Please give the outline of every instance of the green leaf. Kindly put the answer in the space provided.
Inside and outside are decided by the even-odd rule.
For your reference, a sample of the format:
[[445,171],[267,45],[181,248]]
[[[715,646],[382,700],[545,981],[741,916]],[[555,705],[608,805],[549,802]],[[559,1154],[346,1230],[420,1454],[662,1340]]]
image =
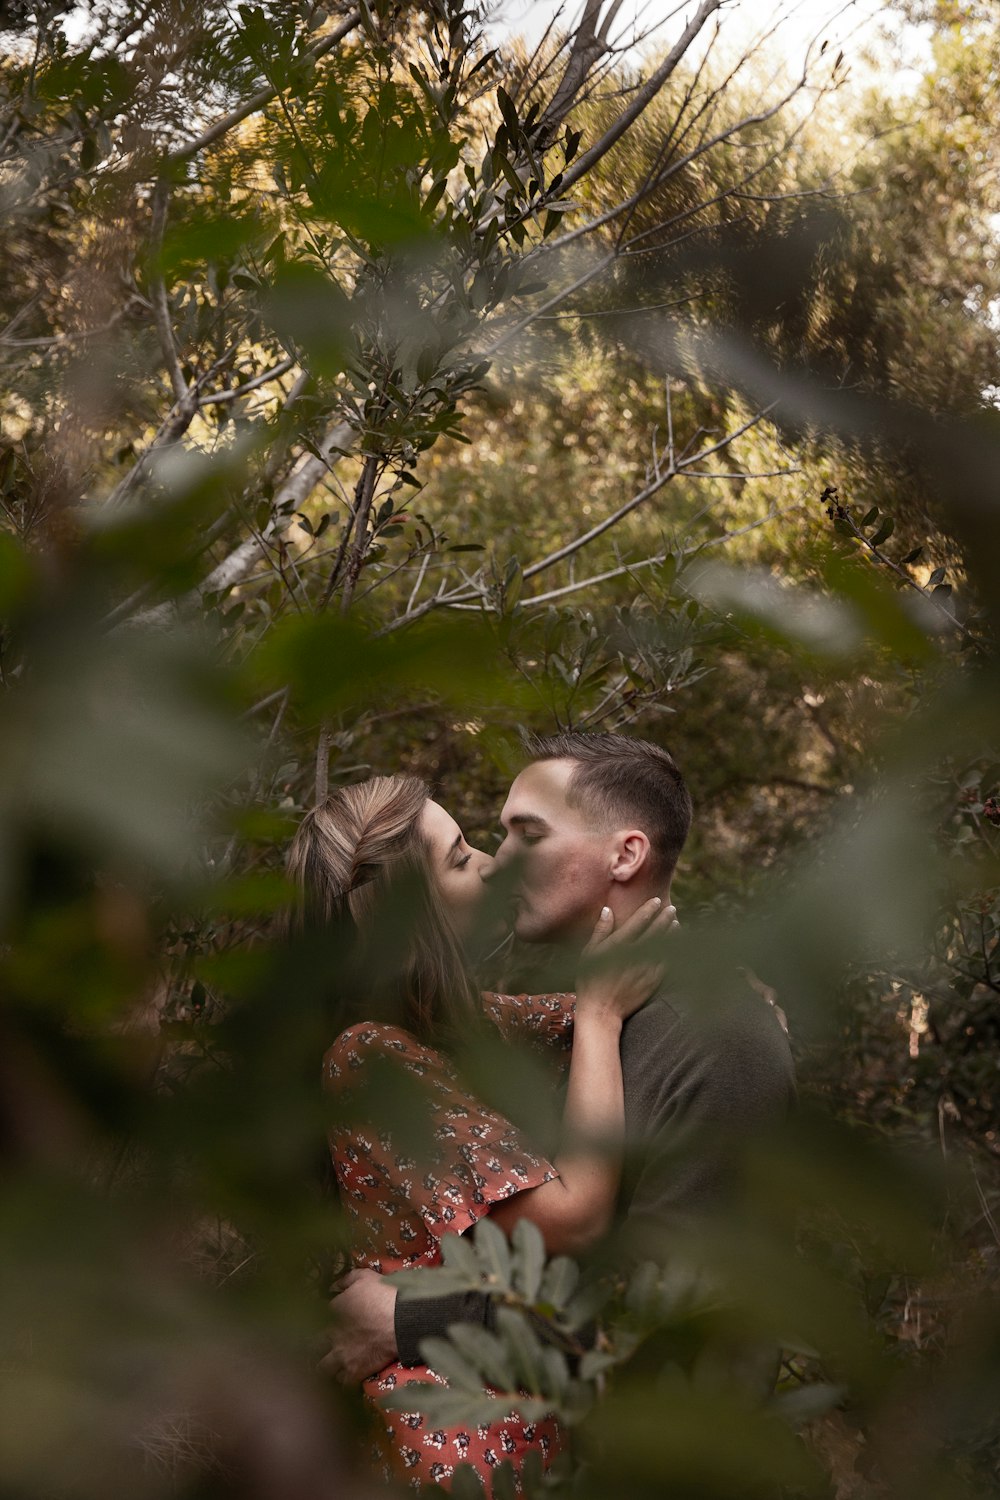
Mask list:
[[567,1359],[561,1350],[546,1343],[541,1349],[544,1372],[544,1382],[545,1393],[551,1395],[556,1403],[560,1403],[564,1400],[570,1381]]
[[[476,1391],[456,1390],[436,1384],[415,1381],[379,1397],[379,1404],[389,1410],[425,1412],[430,1424],[435,1427],[488,1425],[497,1418],[496,1400],[481,1387]],[[510,1403],[512,1408],[523,1409],[524,1401]]]
[[483,1381],[477,1369],[447,1338],[430,1337],[420,1341],[420,1350],[428,1365],[438,1374],[444,1377],[453,1388],[479,1394],[483,1389]]
[[472,1244],[468,1238],[457,1234],[447,1234],[440,1240],[444,1265],[449,1269],[461,1272],[471,1284],[478,1285],[481,1281],[479,1261]]
[[658,1300],[657,1296],[660,1280],[660,1270],[654,1262],[644,1262],[635,1271],[629,1282],[625,1297],[625,1305],[631,1312],[640,1317],[647,1317],[655,1307]]
[[873,506],[867,512],[860,522],[861,529],[864,529],[878,520],[880,513],[878,506]]
[[493,1500],[517,1500],[521,1492],[516,1469],[510,1460],[505,1460],[502,1464],[492,1471],[492,1488]]
[[265,300],[267,315],[279,333],[304,349],[310,363],[320,375],[335,376],[343,370],[351,333],[351,315],[350,304],[338,284],[312,267],[299,263],[287,263],[276,273],[274,283]]
[[539,1396],[547,1394],[547,1385],[542,1347],[537,1336],[530,1327],[523,1314],[513,1308],[499,1307],[496,1315],[497,1331],[512,1359],[520,1385],[531,1394]]
[[538,1296],[539,1303],[550,1306],[557,1311],[562,1311],[567,1306],[577,1287],[580,1273],[577,1264],[570,1257],[558,1256],[549,1261],[544,1271]]
[[19,544],[10,535],[0,532],[0,613],[7,616],[27,594],[34,576],[34,569],[28,556]]
[[512,99],[505,89],[498,85],[497,90],[497,101],[511,142],[516,141],[520,134],[520,130],[516,108]]
[[448,1327],[448,1337],[465,1359],[475,1366],[484,1383],[505,1391],[517,1391],[517,1382],[512,1362],[502,1340],[495,1334],[478,1325],[467,1323],[456,1323]]
[[423,203],[423,209],[425,213],[432,214],[437,207],[444,195],[447,187],[447,178],[442,178],[433,184],[426,196]]
[[414,1268],[387,1275],[386,1281],[397,1287],[399,1296],[406,1300],[428,1300],[458,1292],[463,1292],[481,1287],[478,1269],[473,1279],[457,1270],[450,1270],[442,1266]]
[[486,1491],[483,1482],[475,1468],[470,1463],[460,1463],[455,1467],[450,1486],[451,1493],[455,1500],[485,1500]]
[[891,517],[887,517],[881,523],[876,531],[869,540],[871,545],[876,547],[889,538],[895,529],[895,522]]
[[515,606],[520,596],[523,586],[523,575],[519,561],[516,557],[511,557],[508,561],[505,569],[503,590],[505,608],[509,610]]
[[587,1351],[581,1359],[579,1369],[581,1378],[585,1380],[592,1380],[614,1366],[617,1362],[617,1355],[609,1351],[592,1349]]
[[438,369],[440,363],[437,350],[433,345],[422,350],[417,359],[416,366],[417,377],[421,383],[426,384],[431,380]]
[[503,1231],[487,1217],[480,1220],[473,1232],[476,1256],[491,1286],[500,1291],[507,1292],[511,1289],[512,1261],[510,1247]]
[[499,167],[514,193],[518,196],[522,196],[524,192],[524,186],[513,165],[503,151],[496,150],[494,154],[494,164]]
[[594,1461],[593,1492],[601,1495],[611,1484],[617,1494],[654,1492],[663,1495],[737,1496],[792,1490],[797,1497],[829,1495],[829,1483],[815,1458],[796,1435],[773,1412],[757,1411],[728,1393],[694,1389],[680,1382],[667,1391],[634,1383],[618,1385],[614,1393],[595,1405],[587,1419],[588,1451]]
[[[249,212],[243,215],[198,209],[190,217],[168,229],[155,267],[169,280],[211,262],[225,261],[235,257],[263,233],[264,221]],[[246,280],[248,274],[242,269],[238,274]]]
[[540,1230],[531,1220],[523,1218],[515,1225],[511,1240],[513,1251],[513,1283],[515,1290],[519,1291],[526,1301],[533,1304],[537,1299],[545,1266],[546,1257],[544,1240]]

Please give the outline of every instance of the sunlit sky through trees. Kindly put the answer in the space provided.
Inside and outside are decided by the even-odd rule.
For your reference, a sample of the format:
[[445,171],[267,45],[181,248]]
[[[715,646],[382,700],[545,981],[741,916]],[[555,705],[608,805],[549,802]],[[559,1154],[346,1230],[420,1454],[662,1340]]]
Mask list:
[[[780,65],[799,68],[811,43],[844,49],[857,72],[864,77],[885,55],[885,29],[901,42],[905,60],[915,63],[926,51],[929,38],[926,29],[907,24],[881,0],[787,0],[782,4],[765,7],[742,0],[730,0],[720,9],[720,40],[726,49],[742,48],[767,35],[767,51]],[[668,44],[697,7],[692,3],[678,5],[675,0],[625,0],[616,19],[614,39],[636,61],[643,50],[630,47],[634,37],[648,35],[648,45]],[[502,0],[497,7],[496,31],[499,36],[522,34],[530,43],[538,40],[555,16],[558,24],[573,26],[581,10],[580,4],[564,0]],[[905,88],[917,75],[909,68],[898,69],[894,63],[892,73],[895,86]],[[869,48],[876,61],[868,59]]]

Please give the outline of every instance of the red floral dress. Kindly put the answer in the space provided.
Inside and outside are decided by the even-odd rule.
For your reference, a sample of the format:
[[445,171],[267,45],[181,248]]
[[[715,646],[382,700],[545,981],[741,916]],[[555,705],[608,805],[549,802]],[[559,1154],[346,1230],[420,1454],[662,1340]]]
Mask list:
[[[341,1195],[353,1223],[353,1264],[385,1273],[442,1262],[442,1236],[467,1230],[496,1203],[558,1176],[551,1164],[528,1148],[512,1124],[462,1089],[446,1060],[399,1027],[373,1022],[352,1026],[338,1037],[324,1059],[324,1083],[333,1092],[358,1098],[374,1070],[398,1067],[410,1089],[416,1084],[428,1113],[419,1164],[396,1129],[350,1123],[331,1133],[331,1152]],[[518,1470],[528,1451],[538,1450],[546,1467],[561,1443],[555,1418],[528,1423],[515,1413],[487,1425],[439,1429],[420,1413],[381,1411],[388,1433],[386,1468],[418,1485],[430,1482],[448,1489],[456,1463],[470,1463],[487,1481],[490,1469],[509,1459]],[[568,1048],[572,1036],[573,995],[511,996],[484,995],[485,1010],[505,1034],[521,1033]],[[376,1405],[380,1395],[414,1381],[445,1381],[425,1365],[408,1367],[396,1362],[363,1383],[364,1394]]]

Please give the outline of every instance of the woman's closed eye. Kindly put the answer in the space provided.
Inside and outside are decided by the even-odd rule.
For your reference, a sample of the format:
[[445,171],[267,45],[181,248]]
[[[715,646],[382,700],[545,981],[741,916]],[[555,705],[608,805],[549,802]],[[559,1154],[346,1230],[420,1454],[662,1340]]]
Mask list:
[[469,863],[472,856],[470,851],[456,861],[454,868],[459,869],[464,869]]

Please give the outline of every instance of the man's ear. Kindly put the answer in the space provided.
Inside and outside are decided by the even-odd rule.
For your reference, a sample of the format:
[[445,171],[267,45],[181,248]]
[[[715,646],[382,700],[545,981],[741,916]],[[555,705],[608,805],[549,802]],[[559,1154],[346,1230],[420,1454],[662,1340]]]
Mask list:
[[617,836],[612,853],[611,879],[625,884],[648,870],[651,856],[650,842],[646,834],[640,830],[633,829],[624,832]]

